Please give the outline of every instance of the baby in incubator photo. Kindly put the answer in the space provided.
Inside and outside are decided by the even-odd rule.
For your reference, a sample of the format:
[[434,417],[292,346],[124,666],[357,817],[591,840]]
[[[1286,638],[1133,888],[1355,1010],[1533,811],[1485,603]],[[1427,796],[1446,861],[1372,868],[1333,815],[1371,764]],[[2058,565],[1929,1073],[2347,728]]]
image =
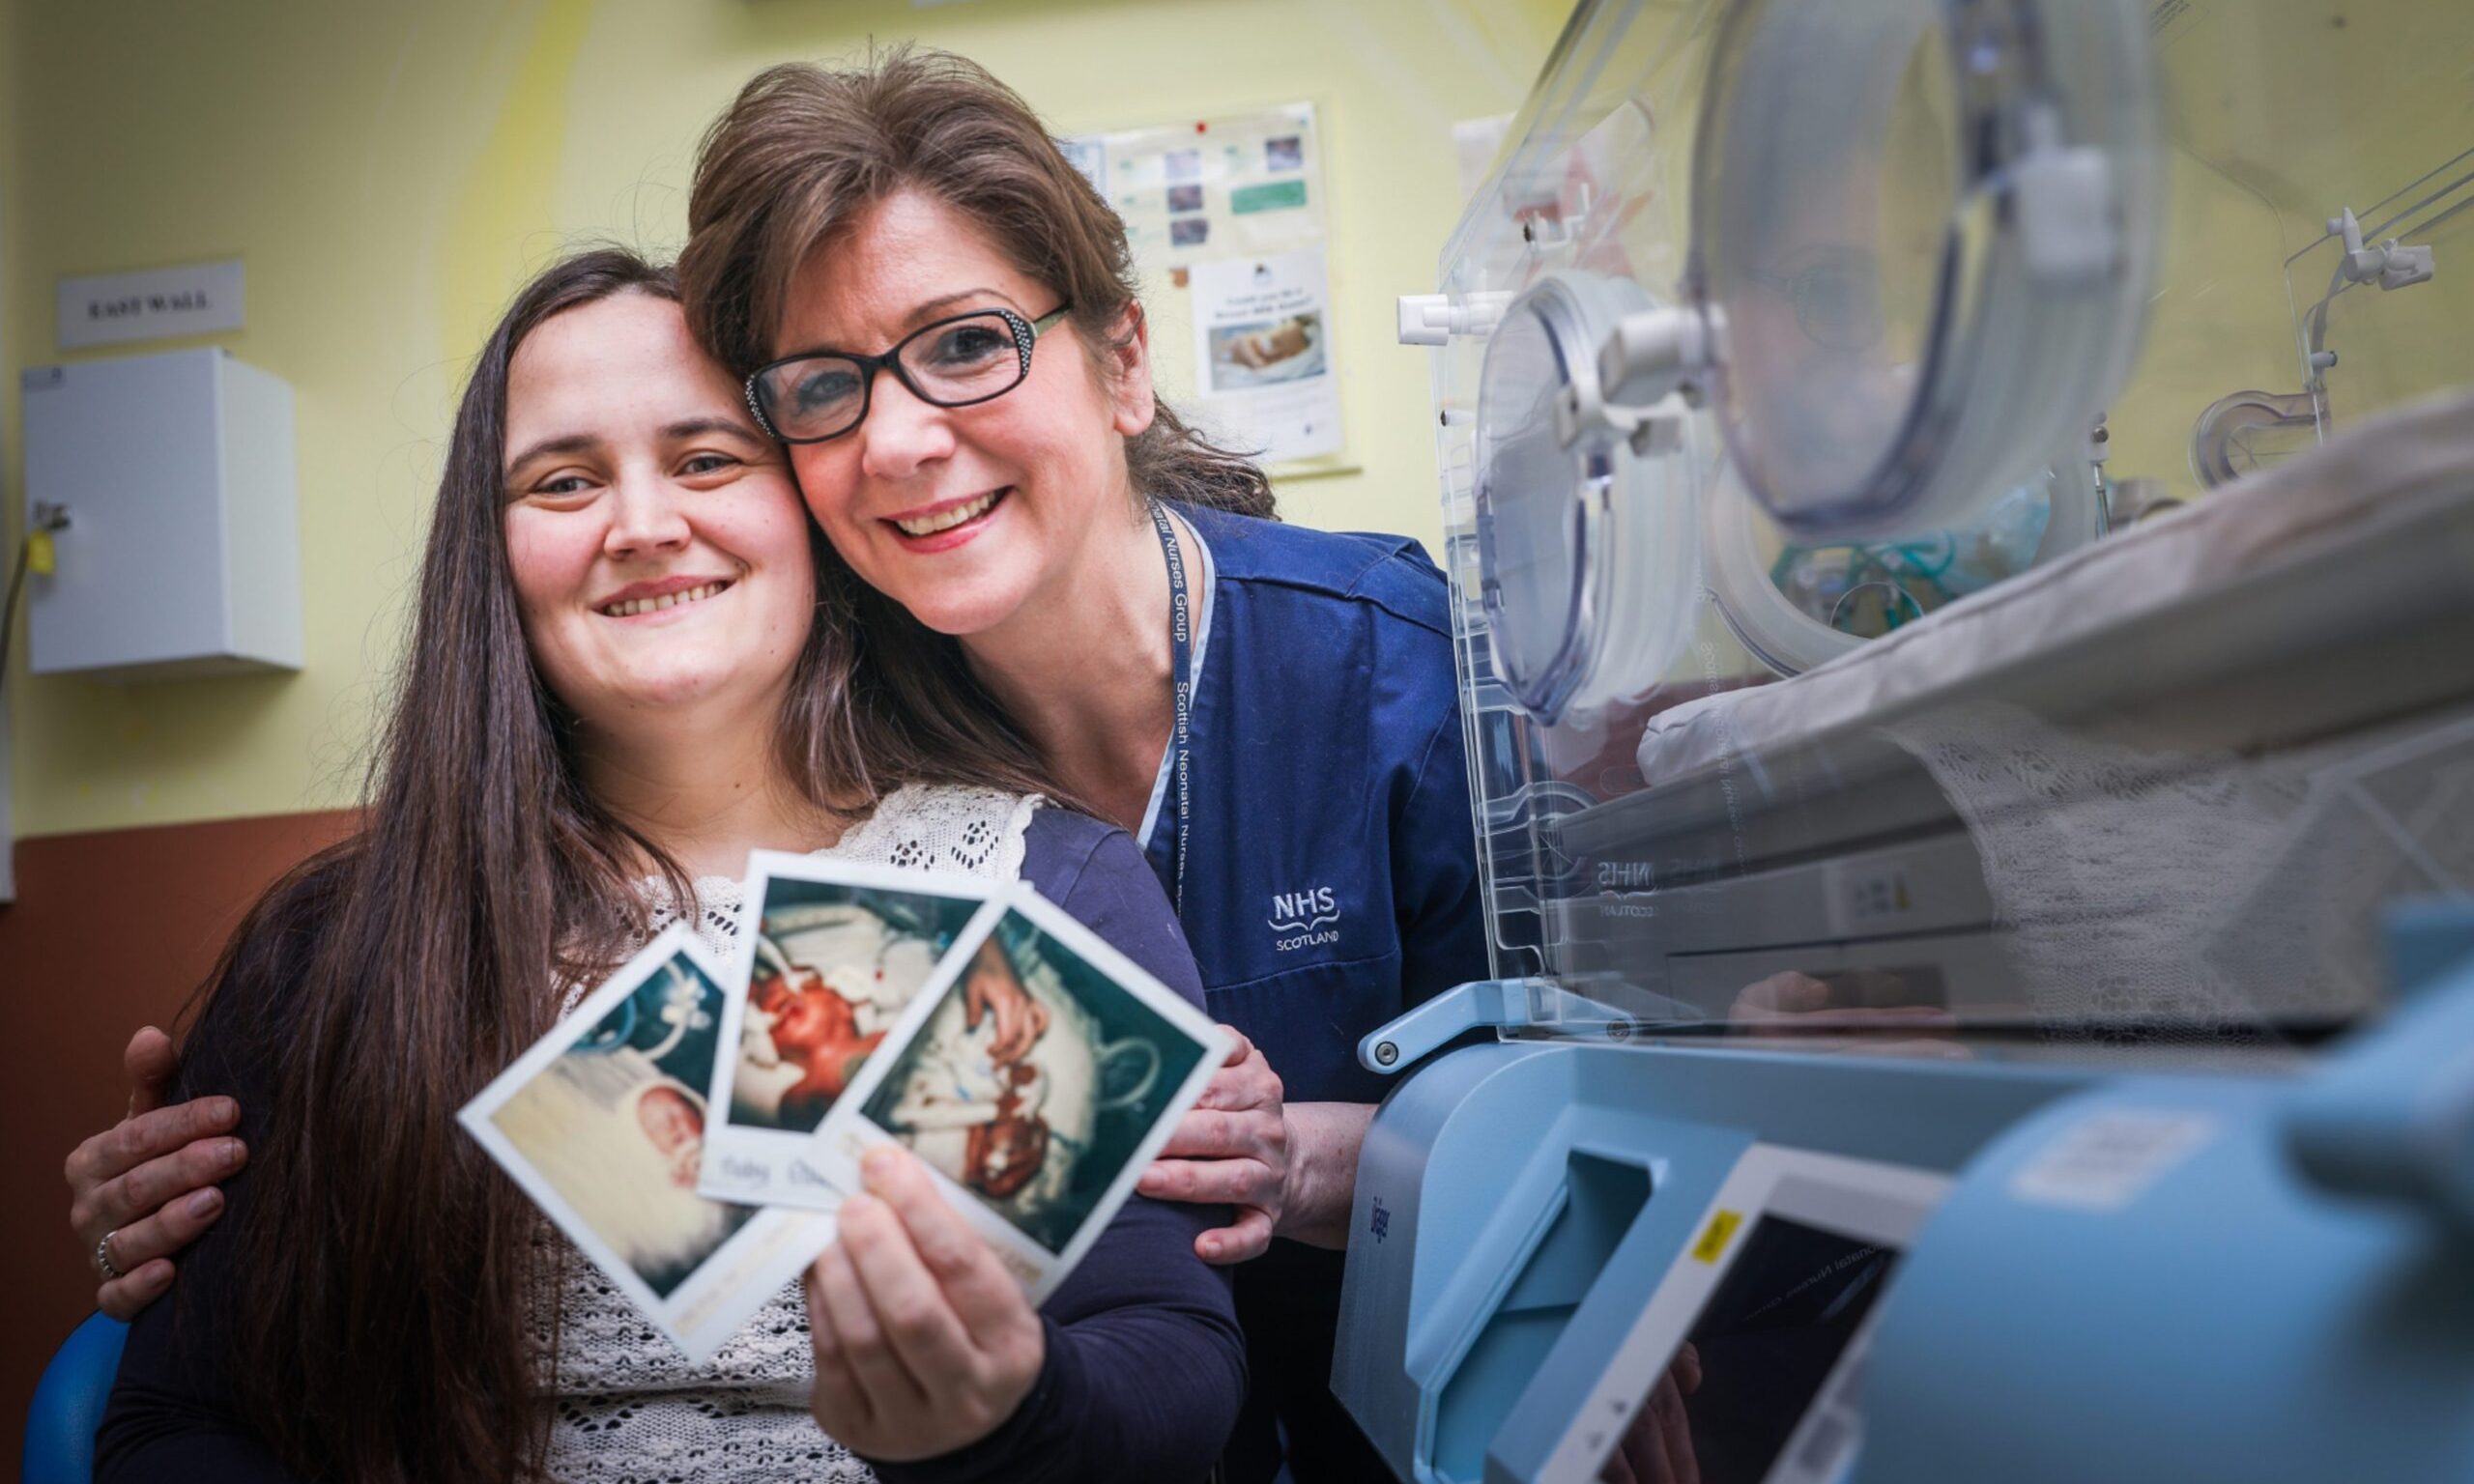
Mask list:
[[993,913],[985,885],[972,878],[815,857],[757,852],[751,858],[732,990],[722,1013],[725,1054],[715,1068],[707,1098],[712,1125],[698,1188],[711,1198],[831,1210],[840,1200],[838,1190],[801,1156],[815,1134],[922,995],[933,997],[967,961],[975,916]]
[[1040,1172],[1050,1147],[1050,1126],[1042,1115],[1051,1079],[1032,1055],[1050,1021],[1046,1009],[1033,999],[1037,1024],[1028,1041],[1009,1036],[992,1010],[999,983],[1020,992],[1020,979],[993,939],[982,944],[964,974],[960,1027],[933,1025],[891,1110],[891,1122],[907,1130],[909,1147],[932,1166],[994,1201],[1018,1196]]
[[804,1132],[817,1127],[903,1007],[935,969],[937,945],[897,928],[871,908],[854,902],[792,907],[764,914],[740,1034],[740,1065],[731,1092],[733,1123]]
[[[872,1067],[819,1137],[829,1157],[852,1158],[868,1140],[891,1138],[972,1196],[1011,1243],[1030,1242],[1050,1263],[1073,1248],[1083,1224],[1122,1193],[1176,1099],[1189,1096],[1196,1070],[1207,1073],[1208,1022],[1165,993],[1136,987],[1139,975],[1035,898],[1025,898],[1000,918],[924,1015],[891,1033],[881,1067]],[[836,1134],[854,1124],[870,1129],[856,1144]]]

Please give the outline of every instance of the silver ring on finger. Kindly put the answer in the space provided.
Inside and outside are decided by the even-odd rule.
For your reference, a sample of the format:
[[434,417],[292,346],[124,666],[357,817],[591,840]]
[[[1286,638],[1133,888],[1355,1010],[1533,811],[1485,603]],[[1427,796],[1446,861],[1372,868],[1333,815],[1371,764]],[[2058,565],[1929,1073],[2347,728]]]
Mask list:
[[111,1244],[113,1237],[117,1235],[117,1229],[105,1232],[97,1243],[94,1254],[95,1266],[106,1281],[118,1280],[126,1275],[117,1266],[113,1259]]

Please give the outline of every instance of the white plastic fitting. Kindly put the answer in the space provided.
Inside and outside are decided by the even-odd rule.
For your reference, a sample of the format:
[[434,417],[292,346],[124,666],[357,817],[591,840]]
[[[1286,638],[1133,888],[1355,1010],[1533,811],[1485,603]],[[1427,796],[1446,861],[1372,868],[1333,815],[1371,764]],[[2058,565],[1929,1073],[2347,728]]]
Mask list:
[[1700,377],[1715,360],[1716,345],[1710,317],[1689,307],[1670,306],[1626,315],[1612,328],[1599,348],[1597,366],[1602,398],[1610,404],[1640,407],[1660,401],[1679,391],[1697,405]]
[[1402,295],[1397,299],[1397,339],[1403,345],[1443,346],[1453,334],[1482,334],[1491,332],[1512,296],[1507,292],[1482,291],[1458,300],[1444,294]]
[[2393,291],[2430,280],[2435,274],[2432,249],[2427,245],[2406,245],[2392,238],[2373,245],[2365,243],[2356,214],[2346,208],[2326,223],[2329,234],[2341,238],[2345,251],[2340,272],[2347,281],[2358,284],[2375,284],[2384,291]]

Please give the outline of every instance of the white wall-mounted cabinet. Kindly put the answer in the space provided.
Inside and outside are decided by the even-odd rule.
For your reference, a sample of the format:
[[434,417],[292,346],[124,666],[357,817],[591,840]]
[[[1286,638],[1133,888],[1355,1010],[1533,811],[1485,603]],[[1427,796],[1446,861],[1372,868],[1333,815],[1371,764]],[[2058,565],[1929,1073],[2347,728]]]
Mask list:
[[28,513],[58,506],[70,523],[55,534],[56,570],[27,581],[31,667],[37,674],[82,672],[112,679],[138,680],[299,670],[303,650],[293,395],[288,384],[213,348],[26,369],[21,376]]

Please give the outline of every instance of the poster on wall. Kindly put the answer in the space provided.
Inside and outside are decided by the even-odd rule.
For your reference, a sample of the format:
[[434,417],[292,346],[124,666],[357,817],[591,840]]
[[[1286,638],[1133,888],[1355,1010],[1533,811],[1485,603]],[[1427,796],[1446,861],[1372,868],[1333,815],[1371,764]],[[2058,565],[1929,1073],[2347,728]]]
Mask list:
[[[1301,103],[1165,126],[1074,136],[1060,141],[1066,153],[1123,218],[1143,282],[1155,372],[1165,395],[1220,441],[1258,456],[1277,474],[1330,472],[1348,468],[1340,412],[1329,300],[1327,196],[1313,105]],[[1184,361],[1193,365],[1193,382],[1183,385]]]
[[1220,424],[1247,427],[1265,461],[1276,466],[1336,454],[1340,450],[1340,409],[1331,360],[1325,253],[1321,244],[1254,259],[1226,259],[1195,264],[1190,272],[1199,401]]

